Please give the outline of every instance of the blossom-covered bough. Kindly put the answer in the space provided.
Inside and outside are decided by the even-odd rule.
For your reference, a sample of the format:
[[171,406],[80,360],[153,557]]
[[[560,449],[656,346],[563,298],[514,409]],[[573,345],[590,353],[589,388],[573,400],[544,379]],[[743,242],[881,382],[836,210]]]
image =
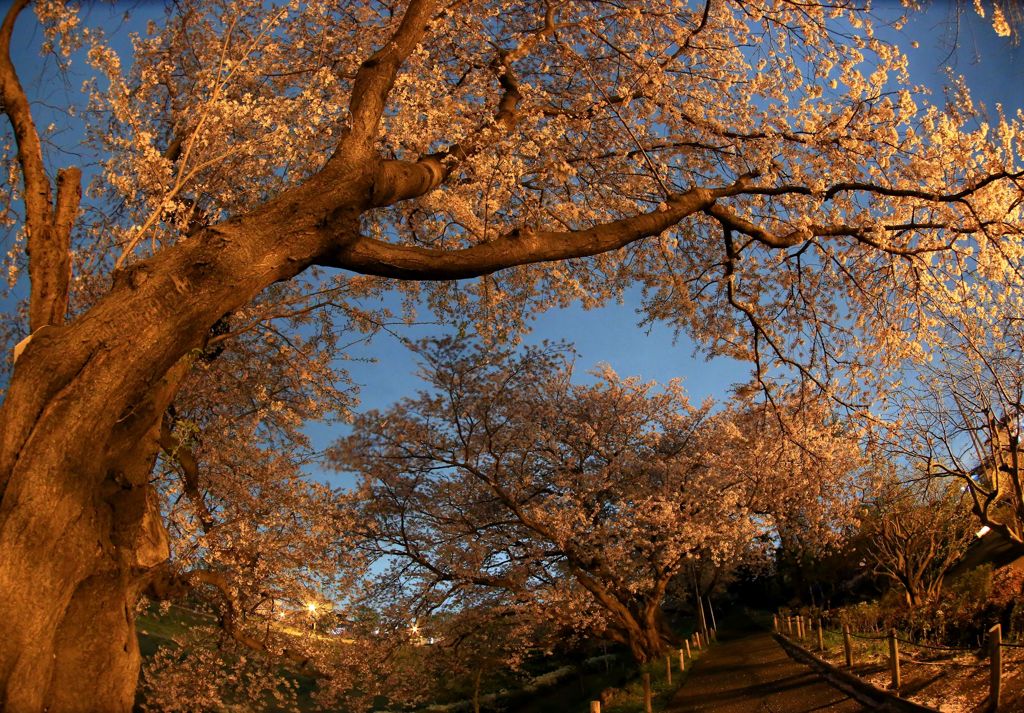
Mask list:
[[[193,501],[187,542],[239,497],[239,485],[275,470],[218,467],[214,444],[237,438],[256,450],[278,434],[296,433],[294,420],[324,415],[303,398],[323,392],[343,411],[347,394],[332,387],[330,366],[340,328],[372,329],[379,316],[360,309],[360,299],[398,288],[444,317],[469,316],[496,337],[517,329],[531,310],[578,301],[596,305],[640,284],[648,317],[668,321],[719,353],[752,360],[768,394],[774,367],[782,365],[853,404],[864,404],[868,369],[917,354],[935,326],[935,305],[961,304],[964,282],[1007,285],[1007,300],[1019,305],[1020,212],[1019,119],[999,116],[987,123],[961,87],[945,108],[927,106],[907,83],[903,55],[874,36],[866,13],[844,3],[761,2],[431,2],[176,2],[133,41],[132,62],[121,63],[96,28],[83,28],[66,3],[42,0],[35,7],[55,52],[83,47],[100,78],[87,86],[90,122],[84,148],[102,165],[80,210],[80,174],[73,166],[51,171],[9,48],[29,0],[14,0],[0,25],[0,98],[10,125],[4,206],[20,206],[30,285],[27,340],[10,375],[0,416],[0,620],[7,623],[0,645],[0,700],[6,710],[69,710],[97,701],[110,710],[130,709],[138,668],[132,610],[140,593],[159,579],[188,575],[171,559],[165,516],[177,504],[175,488]],[[233,351],[268,347],[292,361],[282,389],[258,390],[251,360],[233,375],[253,397],[246,429],[205,432],[206,416],[171,406],[209,371],[227,372]],[[321,342],[308,346],[308,323],[324,314]]]

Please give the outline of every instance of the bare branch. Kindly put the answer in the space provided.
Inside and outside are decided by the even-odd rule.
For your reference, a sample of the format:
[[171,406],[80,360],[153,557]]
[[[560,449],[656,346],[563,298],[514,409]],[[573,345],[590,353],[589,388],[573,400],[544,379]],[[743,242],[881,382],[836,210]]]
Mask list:
[[0,28],[0,98],[5,113],[11,122],[18,148],[18,160],[23,173],[29,241],[38,230],[37,226],[51,221],[51,187],[45,173],[39,136],[31,114],[29,102],[21,84],[10,56],[10,44],[14,26],[19,14],[28,4],[28,0],[17,0],[10,7]]
[[980,179],[973,184],[953,193],[940,193],[911,189],[897,189],[864,182],[842,182],[834,185],[825,191],[823,199],[828,200],[841,192],[858,191],[868,192],[893,197],[909,197],[944,203],[958,202],[994,182],[1006,179],[1018,179],[1024,176],[1024,171],[1012,172],[1000,171],[988,175]]
[[170,417],[166,414],[161,424],[161,428],[159,440],[161,448],[170,459],[177,463],[181,471],[185,494],[196,510],[204,533],[208,533],[213,524],[213,518],[205,502],[199,484],[199,471],[198,462],[192,450],[175,435]]

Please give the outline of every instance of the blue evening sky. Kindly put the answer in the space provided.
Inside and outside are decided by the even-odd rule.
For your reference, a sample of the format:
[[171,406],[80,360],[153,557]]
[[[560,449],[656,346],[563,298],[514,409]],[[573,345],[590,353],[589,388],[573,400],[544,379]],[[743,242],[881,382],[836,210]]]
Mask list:
[[[627,294],[625,302],[590,311],[576,307],[539,314],[526,341],[565,340],[573,343],[579,354],[576,367],[580,373],[606,361],[620,374],[661,381],[682,376],[692,400],[727,398],[729,385],[749,379],[749,365],[726,359],[705,360],[685,336],[676,340],[671,330],[660,324],[649,328],[638,327],[639,294]],[[947,67],[964,76],[975,97],[992,109],[999,102],[1009,114],[1024,106],[1024,60],[1022,49],[996,36],[988,22],[977,17],[967,1],[959,23],[955,22],[956,5],[951,1],[936,0],[922,13],[912,15],[909,23],[895,38],[910,55],[912,80],[932,87],[941,103],[941,87],[946,84]],[[395,337],[383,334],[370,345],[354,348],[352,356],[376,361],[354,361],[345,365],[361,388],[362,408],[383,408],[421,387],[414,375],[416,361]],[[37,52],[41,34],[24,16],[18,26],[13,49],[15,62],[34,101],[38,124],[45,126],[51,119],[61,125],[68,119],[52,109],[64,105],[68,96],[76,94],[88,68],[79,67],[66,82],[48,84],[41,80],[47,67]],[[86,22],[100,21],[127,63],[127,32],[143,30],[147,19],[162,17],[162,2],[122,2],[111,8],[88,2],[91,17]],[[53,163],[82,162],[74,153],[80,129],[71,129],[55,138],[69,155],[51,157]],[[308,429],[318,448],[324,448],[345,429],[311,424]],[[898,16],[903,10],[897,2],[876,2],[875,13],[883,18]],[[402,336],[416,338],[440,331],[435,327],[424,326],[402,330]],[[10,0],[0,0],[0,8],[5,12]],[[910,49],[910,42],[917,41],[920,48]],[[2,299],[0,306],[6,308],[11,302]],[[892,39],[891,31],[882,35]]]

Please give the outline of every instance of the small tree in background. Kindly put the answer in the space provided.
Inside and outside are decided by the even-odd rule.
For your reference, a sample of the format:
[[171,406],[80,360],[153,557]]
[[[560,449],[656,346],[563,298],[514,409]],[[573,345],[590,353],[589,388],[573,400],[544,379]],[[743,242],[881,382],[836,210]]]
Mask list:
[[907,605],[912,609],[937,601],[948,571],[964,552],[974,536],[975,522],[964,502],[968,497],[956,483],[902,482],[888,480],[870,502],[866,510],[861,533],[866,543],[864,551],[874,572],[884,577],[902,590]]
[[706,457],[708,407],[691,407],[676,382],[662,389],[604,370],[593,385],[574,385],[566,351],[553,348],[529,348],[519,354],[447,340],[423,345],[424,375],[433,389],[402,401],[386,413],[371,412],[356,419],[353,435],[341,440],[332,455],[339,468],[362,475],[367,492],[365,515],[382,556],[393,557],[393,577],[427,597],[469,586],[503,589],[512,597],[536,598],[539,606],[557,606],[565,579],[583,594],[584,607],[560,610],[566,621],[592,621],[608,638],[627,645],[639,663],[656,658],[675,638],[662,620],[661,605],[667,586],[699,546],[723,558],[756,530],[744,510],[742,484],[719,481]]
[[936,481],[930,490],[941,493],[952,483],[965,494],[959,505],[975,517],[975,528],[988,527],[1019,555],[1024,555],[1024,463],[1020,439],[1022,419],[1024,415],[1024,324],[1016,302],[1004,302],[1000,308],[1003,317],[995,323],[953,322],[943,331],[945,338],[909,373],[906,383],[893,391],[888,400],[894,415],[887,451],[913,465],[922,477]]

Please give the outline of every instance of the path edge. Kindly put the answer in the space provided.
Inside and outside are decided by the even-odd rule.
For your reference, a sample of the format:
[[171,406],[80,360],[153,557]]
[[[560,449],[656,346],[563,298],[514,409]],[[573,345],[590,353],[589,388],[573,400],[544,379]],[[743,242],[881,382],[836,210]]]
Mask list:
[[807,649],[774,631],[772,635],[792,659],[807,665],[814,669],[834,686],[847,693],[866,705],[873,706],[882,711],[892,711],[896,713],[938,713],[938,710],[900,697],[891,691],[879,688],[861,679],[850,672],[844,671],[821,659]]

